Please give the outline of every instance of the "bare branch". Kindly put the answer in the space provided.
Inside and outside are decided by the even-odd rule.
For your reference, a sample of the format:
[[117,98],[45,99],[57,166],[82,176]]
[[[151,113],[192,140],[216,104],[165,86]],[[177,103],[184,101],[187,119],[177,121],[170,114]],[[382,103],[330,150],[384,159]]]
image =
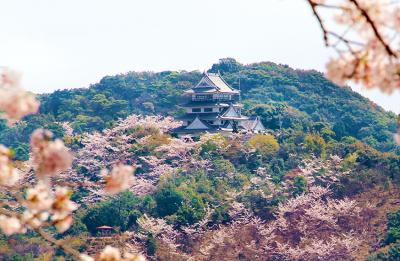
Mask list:
[[328,32],[325,27],[325,26],[321,17],[316,9],[316,7],[319,5],[311,0],[307,0],[308,4],[309,3],[314,15],[316,18],[318,22],[323,33],[323,38],[326,46],[328,47],[329,45]]

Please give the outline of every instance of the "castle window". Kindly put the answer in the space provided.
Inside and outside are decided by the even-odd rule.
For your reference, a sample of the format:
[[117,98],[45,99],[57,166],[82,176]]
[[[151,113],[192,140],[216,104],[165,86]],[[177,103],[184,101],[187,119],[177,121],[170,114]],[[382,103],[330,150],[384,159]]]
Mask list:
[[228,94],[217,94],[216,96],[215,94],[215,99],[220,100],[231,100],[231,96]]
[[201,108],[192,108],[192,112],[201,112]]
[[211,108],[204,108],[204,112],[211,112],[214,110]]
[[212,100],[212,95],[197,95],[194,97],[195,98],[191,100],[195,101],[199,101]]

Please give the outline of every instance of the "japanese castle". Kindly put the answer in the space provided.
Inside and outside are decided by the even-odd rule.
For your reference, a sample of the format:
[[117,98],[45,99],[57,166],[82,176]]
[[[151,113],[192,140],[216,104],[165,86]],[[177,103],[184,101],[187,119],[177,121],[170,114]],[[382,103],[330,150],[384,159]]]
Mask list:
[[252,117],[247,117],[241,114],[241,110],[243,106],[240,102],[240,91],[234,89],[225,82],[219,73],[205,73],[197,85],[185,91],[184,94],[185,103],[181,106],[185,108],[186,112],[183,116],[176,118],[184,123],[182,126],[172,131],[177,134],[198,134],[202,132],[259,132],[265,129],[258,116]]

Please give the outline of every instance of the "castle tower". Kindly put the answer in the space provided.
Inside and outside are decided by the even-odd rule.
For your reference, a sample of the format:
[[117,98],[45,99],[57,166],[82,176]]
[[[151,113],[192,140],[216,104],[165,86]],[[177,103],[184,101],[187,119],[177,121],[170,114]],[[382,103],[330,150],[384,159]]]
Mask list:
[[[240,92],[229,86],[222,78],[220,74],[212,73],[205,73],[197,85],[184,92],[186,103],[181,106],[185,108],[186,112],[183,116],[176,118],[184,123],[182,126],[174,130],[174,133],[181,134],[194,134],[204,132],[237,132],[242,129],[247,129],[247,126],[254,126],[255,120],[259,122],[257,129],[261,130],[265,129],[257,116],[254,120],[242,115],[241,110],[243,106],[240,102]],[[248,124],[250,120],[253,124]]]

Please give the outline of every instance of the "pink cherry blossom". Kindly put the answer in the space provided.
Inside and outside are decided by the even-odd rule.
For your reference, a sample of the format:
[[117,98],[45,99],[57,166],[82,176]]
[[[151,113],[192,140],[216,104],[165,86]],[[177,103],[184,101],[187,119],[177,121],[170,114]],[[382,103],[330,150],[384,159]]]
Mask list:
[[7,148],[4,146],[0,144],[0,185],[9,186],[13,186],[20,179],[20,175],[19,171],[15,168],[14,169],[13,163],[11,159],[11,151]]
[[52,136],[52,133],[43,129],[35,130],[31,137],[32,157],[38,177],[42,177],[51,176],[65,170],[69,169],[71,165],[72,161],[72,156],[68,149],[61,140],[57,139],[53,141],[51,140]]
[[3,68],[0,79],[0,109],[3,113],[1,116],[5,119],[11,124],[21,119],[27,115],[32,114],[37,112],[39,107],[39,102],[35,98],[34,94],[24,91],[21,87],[21,74],[8,68]]
[[133,170],[134,172],[134,168],[133,166],[123,165],[120,164],[113,167],[113,168],[110,173],[107,169],[102,171],[102,176],[103,176],[106,183],[105,191],[110,194],[116,194],[120,192],[129,188],[132,180]]
[[7,235],[11,235],[17,233],[18,233],[21,231],[22,227],[21,223],[19,219],[15,217],[8,217],[4,215],[0,215],[0,228],[3,233]]

